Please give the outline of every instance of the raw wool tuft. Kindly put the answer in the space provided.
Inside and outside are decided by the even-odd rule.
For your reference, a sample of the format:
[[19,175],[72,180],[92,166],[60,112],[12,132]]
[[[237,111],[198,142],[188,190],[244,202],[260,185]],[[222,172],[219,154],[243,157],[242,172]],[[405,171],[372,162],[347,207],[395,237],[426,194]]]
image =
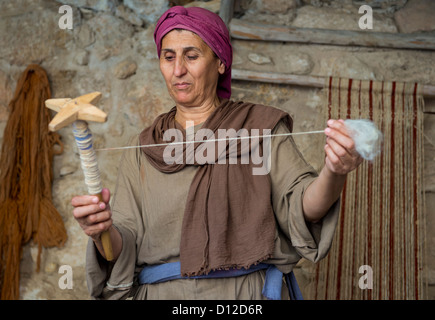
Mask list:
[[[37,65],[33,64],[28,66],[19,79],[13,98],[9,104],[9,118],[5,128],[0,158],[1,167],[0,172],[0,300],[7,300],[19,299],[20,262],[22,253],[22,246],[32,239],[38,246],[37,271],[40,267],[40,254],[43,247],[63,246],[67,238],[66,230],[62,219],[52,202],[52,163],[54,155],[62,153],[63,145],[58,134],[48,131],[48,125],[51,119],[50,111],[45,107],[45,101],[51,97],[51,93],[48,78],[44,69]],[[56,143],[62,148],[58,153],[52,149]]]
[[364,159],[369,161],[373,161],[377,155],[381,152],[383,136],[376,126],[372,121],[365,119],[360,119],[356,120],[346,119],[344,122],[352,137],[355,143],[355,147],[357,151]]

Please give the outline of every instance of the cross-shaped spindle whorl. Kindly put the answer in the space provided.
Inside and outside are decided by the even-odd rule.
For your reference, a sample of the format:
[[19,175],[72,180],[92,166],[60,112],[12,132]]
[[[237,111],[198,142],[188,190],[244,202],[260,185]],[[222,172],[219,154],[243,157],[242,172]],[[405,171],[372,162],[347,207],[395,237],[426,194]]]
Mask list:
[[[73,124],[73,132],[77,145],[80,154],[81,164],[89,194],[98,196],[101,202],[102,185],[96,155],[93,147],[91,130],[90,132],[86,121],[103,122],[107,121],[107,114],[93,105],[99,101],[101,97],[101,92],[94,92],[72,99],[68,98],[52,99],[45,100],[46,107],[58,112],[49,125],[49,131],[56,131],[70,124]],[[109,232],[102,232],[101,237],[106,258],[109,261],[113,260],[113,255]]]

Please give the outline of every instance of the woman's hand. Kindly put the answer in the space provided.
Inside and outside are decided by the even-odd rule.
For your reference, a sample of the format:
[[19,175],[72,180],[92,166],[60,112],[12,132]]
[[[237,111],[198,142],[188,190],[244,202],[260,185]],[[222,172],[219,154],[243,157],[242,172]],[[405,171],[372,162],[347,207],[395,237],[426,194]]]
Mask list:
[[323,218],[333,204],[339,197],[344,185],[347,174],[356,168],[363,160],[356,150],[354,141],[350,136],[343,120],[328,120],[328,128],[324,130],[327,136],[325,148],[326,155],[325,164],[318,177],[307,189],[304,194],[303,203],[304,214],[307,221],[316,222]]
[[325,165],[333,174],[340,175],[346,175],[350,172],[358,167],[362,163],[363,159],[358,153],[355,148],[355,144],[352,138],[351,138],[343,120],[332,120],[332,119],[327,122],[328,126],[325,130],[325,134],[327,135],[325,150],[326,154]]
[[102,189],[102,201],[99,201],[98,197],[90,195],[77,196],[72,199],[71,203],[74,207],[73,214],[75,218],[81,227],[88,236],[91,237],[102,257],[106,258],[103,245],[101,239],[101,234],[105,231],[109,232],[112,248],[113,260],[115,261],[120,255],[122,248],[122,238],[117,228],[112,227],[112,215],[109,203],[110,197],[110,191],[107,189]]
[[102,232],[107,231],[112,225],[112,216],[109,203],[110,197],[110,191],[107,189],[102,189],[102,195],[103,201],[100,202],[97,196],[89,195],[75,196],[70,203],[74,206],[73,213],[74,217],[87,235],[95,241],[100,241]]

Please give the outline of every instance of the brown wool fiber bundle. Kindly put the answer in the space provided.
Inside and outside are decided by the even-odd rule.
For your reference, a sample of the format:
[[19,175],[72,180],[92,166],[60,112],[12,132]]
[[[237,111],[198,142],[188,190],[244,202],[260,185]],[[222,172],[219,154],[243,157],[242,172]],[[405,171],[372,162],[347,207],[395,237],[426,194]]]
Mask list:
[[[0,299],[5,300],[19,299],[20,262],[22,253],[22,246],[32,239],[38,246],[37,270],[39,272],[41,251],[43,247],[63,246],[67,238],[66,232],[62,218],[52,203],[52,167],[53,155],[62,153],[63,147],[59,135],[48,131],[48,125],[51,119],[49,111],[45,106],[45,101],[51,97],[51,93],[48,78],[44,69],[37,65],[33,64],[28,66],[19,79],[13,98],[9,104],[9,117],[4,132],[0,161]],[[61,148],[60,152],[55,152],[53,147],[57,143]]]

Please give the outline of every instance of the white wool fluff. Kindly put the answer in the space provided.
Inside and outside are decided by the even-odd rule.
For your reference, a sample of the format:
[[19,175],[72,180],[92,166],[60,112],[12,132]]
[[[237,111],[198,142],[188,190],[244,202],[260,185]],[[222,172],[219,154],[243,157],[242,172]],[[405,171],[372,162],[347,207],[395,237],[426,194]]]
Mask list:
[[373,161],[376,156],[381,152],[383,136],[376,126],[372,121],[366,119],[362,119],[356,120],[346,119],[344,122],[352,137],[355,143],[355,147],[357,152],[366,160]]

